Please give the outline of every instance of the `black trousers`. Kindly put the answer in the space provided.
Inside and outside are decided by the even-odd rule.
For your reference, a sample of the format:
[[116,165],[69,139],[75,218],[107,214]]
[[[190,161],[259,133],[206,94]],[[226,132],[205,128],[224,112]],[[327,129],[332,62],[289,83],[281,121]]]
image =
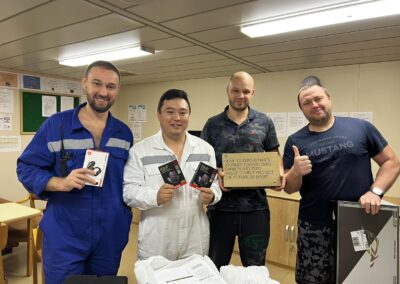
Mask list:
[[270,213],[268,208],[264,210],[248,212],[229,212],[209,210],[208,215],[210,223],[210,241],[209,256],[219,270],[221,266],[229,264],[234,247],[235,237],[238,236],[240,257],[243,266],[248,266],[257,265],[255,266],[265,265],[266,251],[268,246],[270,231]]

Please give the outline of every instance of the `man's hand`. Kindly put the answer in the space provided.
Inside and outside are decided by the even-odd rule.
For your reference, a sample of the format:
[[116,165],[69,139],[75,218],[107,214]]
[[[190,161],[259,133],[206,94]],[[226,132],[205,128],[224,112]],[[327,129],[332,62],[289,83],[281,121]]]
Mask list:
[[174,194],[177,189],[172,185],[168,184],[165,184],[161,186],[157,194],[157,203],[159,206],[168,202],[173,198]]
[[211,204],[214,199],[214,194],[212,190],[213,189],[207,188],[202,187],[197,190],[200,190],[200,199],[203,204],[206,205]]
[[292,147],[294,154],[294,163],[292,168],[294,173],[298,176],[303,176],[308,174],[311,173],[312,169],[312,165],[310,160],[308,156],[306,155],[301,156],[298,149],[296,145],[293,145]]
[[286,176],[283,174],[280,175],[281,184],[280,186],[270,187],[268,188],[275,191],[281,191],[285,188],[286,184]]
[[368,192],[361,196],[359,201],[361,205],[362,209],[363,207],[368,215],[370,213],[373,215],[377,214],[379,212],[381,203],[381,198],[377,195],[370,191],[368,191]]
[[72,170],[68,176],[64,178],[63,182],[64,184],[63,188],[67,190],[65,191],[70,191],[73,189],[83,189],[86,183],[96,184],[96,182],[93,178],[89,177],[95,175],[95,171],[87,168],[81,168],[79,169]]
[[224,173],[221,167],[220,169],[219,167],[218,172],[218,180],[219,186],[221,190],[227,192],[231,191],[231,189],[225,188],[224,185]]

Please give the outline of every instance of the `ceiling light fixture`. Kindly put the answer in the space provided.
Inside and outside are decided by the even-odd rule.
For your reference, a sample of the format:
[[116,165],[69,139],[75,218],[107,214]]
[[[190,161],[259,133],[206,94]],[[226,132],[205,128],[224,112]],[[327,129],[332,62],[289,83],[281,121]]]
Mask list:
[[87,65],[97,60],[115,61],[118,60],[137,57],[143,56],[156,53],[154,49],[148,48],[141,45],[133,45],[135,46],[129,45],[131,46],[126,46],[110,49],[97,51],[75,56],[67,58],[60,59],[58,64],[65,65],[74,67],[79,66]]
[[356,0],[354,1],[348,1],[334,5],[326,6],[290,14],[278,17],[271,18],[256,22],[241,25],[241,32],[252,38],[308,29],[325,26],[368,19],[400,14],[400,0]]

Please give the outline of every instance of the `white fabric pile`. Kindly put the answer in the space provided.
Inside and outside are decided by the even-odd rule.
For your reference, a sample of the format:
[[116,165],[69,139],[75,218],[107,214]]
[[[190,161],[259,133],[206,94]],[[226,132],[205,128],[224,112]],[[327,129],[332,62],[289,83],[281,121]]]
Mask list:
[[190,257],[175,261],[171,261],[161,256],[154,256],[142,261],[137,261],[135,265],[135,274],[138,284],[219,284],[227,284],[222,278],[214,264],[207,256],[193,255]]
[[222,266],[220,269],[220,274],[223,279],[230,284],[278,284],[280,283],[270,278],[268,269],[264,266],[253,266],[245,267],[229,265],[227,266]]

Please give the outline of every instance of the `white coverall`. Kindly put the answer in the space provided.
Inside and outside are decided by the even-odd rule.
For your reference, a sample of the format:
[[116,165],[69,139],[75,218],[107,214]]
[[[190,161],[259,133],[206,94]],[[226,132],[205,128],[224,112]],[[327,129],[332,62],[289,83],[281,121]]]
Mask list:
[[[186,132],[186,140],[180,163],[181,168],[186,180],[187,184],[177,189],[172,200],[160,206],[157,205],[157,192],[164,183],[158,167],[163,164],[176,159],[174,153],[164,143],[161,131],[157,133],[134,145],[130,150],[129,157],[124,170],[124,181],[123,196],[125,202],[128,206],[141,209],[141,217],[139,225],[138,242],[138,250],[137,255],[139,260],[143,260],[153,256],[161,255],[170,260],[175,260],[185,258],[194,254],[207,255],[209,248],[209,222],[200,199],[200,191],[189,186],[191,180],[200,161],[216,168],[215,154],[214,149],[205,141]],[[216,178],[211,187],[215,197],[212,204],[218,203],[222,194]]]

